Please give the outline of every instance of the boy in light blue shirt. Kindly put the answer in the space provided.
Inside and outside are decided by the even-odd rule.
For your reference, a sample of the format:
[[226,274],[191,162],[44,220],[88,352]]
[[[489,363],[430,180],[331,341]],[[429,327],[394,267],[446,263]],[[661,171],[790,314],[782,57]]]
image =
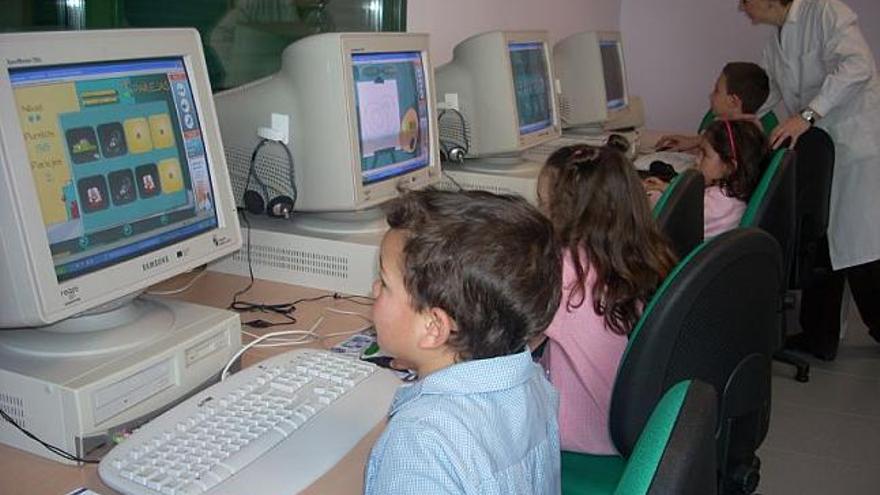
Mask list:
[[406,193],[389,205],[387,220],[391,228],[383,239],[380,256],[380,278],[374,285],[373,317],[381,348],[417,371],[420,380],[399,389],[392,404],[388,426],[373,448],[365,473],[366,494],[555,494],[560,492],[560,451],[557,420],[558,396],[532,359],[525,343],[546,329],[560,301],[561,262],[551,223],[521,198],[497,196],[489,193],[426,190]]

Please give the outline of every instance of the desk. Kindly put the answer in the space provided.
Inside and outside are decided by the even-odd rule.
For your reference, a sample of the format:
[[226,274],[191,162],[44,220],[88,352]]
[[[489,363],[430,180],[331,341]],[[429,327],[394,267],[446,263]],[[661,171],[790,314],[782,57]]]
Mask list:
[[675,133],[651,129],[645,129],[643,128],[639,130],[640,136],[639,134],[638,154],[644,154],[653,152],[656,145],[660,138],[668,134],[673,134]]
[[[105,495],[117,493],[102,483],[98,476],[96,465],[77,467],[61,464],[0,444],[0,495],[61,495],[79,487],[86,487]],[[371,448],[384,428],[384,422],[376,425],[338,464],[301,493],[305,495],[331,494],[341,495],[362,493],[363,470]],[[236,291],[246,286],[247,278],[208,272],[184,293],[173,297],[177,299],[222,308],[228,305]],[[266,303],[279,303],[326,294],[322,291],[260,280],[256,280],[253,288],[241,299]],[[299,304],[294,315],[299,323],[290,328],[307,329],[327,306],[349,311],[357,311],[368,315],[369,307],[342,300],[327,300]],[[357,317],[328,313],[324,323],[317,332],[325,334],[359,329],[365,322]],[[250,349],[243,357],[243,366],[249,366],[265,358],[293,348]],[[183,275],[158,287],[164,289],[183,285],[193,275]],[[313,346],[329,347],[345,337],[339,337]],[[270,331],[287,329],[287,327],[278,327],[271,329],[254,331],[261,334]],[[248,315],[243,313],[242,320],[247,321]],[[260,318],[269,319],[267,315],[261,314]]]

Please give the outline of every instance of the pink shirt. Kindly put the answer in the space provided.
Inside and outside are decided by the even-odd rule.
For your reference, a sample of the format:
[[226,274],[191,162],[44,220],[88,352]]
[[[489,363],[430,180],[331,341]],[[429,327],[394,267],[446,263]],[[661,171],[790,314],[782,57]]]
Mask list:
[[705,188],[704,199],[704,238],[708,239],[732,229],[738,226],[745,211],[747,205],[744,201],[727,196],[723,191],[720,186],[709,186]]
[[570,256],[567,252],[564,257],[562,301],[554,318],[545,333],[548,339],[542,362],[551,382],[560,394],[559,423],[562,450],[605,455],[617,454],[609,433],[609,413],[612,391],[618,366],[628,341],[626,336],[616,334],[606,328],[603,318],[594,312],[591,288],[595,281],[595,273],[591,269],[586,280],[587,288],[583,305],[568,311],[567,298],[576,279],[574,267]]

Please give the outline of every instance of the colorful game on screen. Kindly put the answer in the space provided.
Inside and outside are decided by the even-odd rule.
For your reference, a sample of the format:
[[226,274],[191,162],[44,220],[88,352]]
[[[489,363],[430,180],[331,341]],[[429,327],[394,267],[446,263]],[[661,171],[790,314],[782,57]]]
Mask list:
[[427,97],[422,60],[419,51],[375,54],[352,54],[354,83],[357,108],[362,177],[363,185],[391,178],[429,165],[430,142]]
[[208,164],[198,117],[184,63],[180,58],[155,59],[13,69],[10,75],[31,169],[59,282],[123,261],[213,228],[217,225]]
[[524,135],[545,129],[552,126],[550,84],[544,44],[539,42],[511,43],[508,45],[514,82],[520,133]]

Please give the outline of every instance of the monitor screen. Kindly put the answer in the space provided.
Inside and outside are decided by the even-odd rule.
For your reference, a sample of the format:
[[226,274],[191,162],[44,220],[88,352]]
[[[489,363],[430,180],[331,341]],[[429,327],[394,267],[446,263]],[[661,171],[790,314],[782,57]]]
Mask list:
[[620,43],[619,41],[604,40],[599,42],[605,82],[607,107],[611,110],[620,109],[626,105],[625,84],[621,52]]
[[163,57],[9,69],[10,79],[26,147],[57,280],[61,282],[128,260],[216,228],[218,223],[201,121],[194,105],[193,90],[183,57]]
[[541,42],[508,43],[513,78],[518,118],[519,131],[522,136],[549,128],[553,125],[551,109],[551,86],[545,47]]
[[354,93],[356,99],[361,172],[363,185],[390,179],[430,165],[430,148],[428,98],[421,52],[397,52],[393,53],[352,53]]

